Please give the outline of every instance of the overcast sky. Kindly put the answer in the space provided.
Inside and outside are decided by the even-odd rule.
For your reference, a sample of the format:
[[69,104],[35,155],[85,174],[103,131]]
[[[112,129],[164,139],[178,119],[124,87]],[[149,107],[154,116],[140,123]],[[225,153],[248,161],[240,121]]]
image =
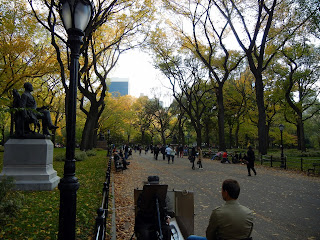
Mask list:
[[[160,71],[154,68],[152,62],[152,58],[146,53],[140,51],[138,49],[134,50],[128,50],[125,54],[121,55],[117,65],[109,77],[129,78],[129,94],[133,96],[138,97],[142,94],[152,98],[154,95],[151,88],[155,88],[157,93],[161,93],[160,99],[167,105],[166,101],[170,101],[167,97],[163,96],[170,91],[164,87],[169,85],[168,80],[162,75]],[[159,94],[156,95],[159,96]]]

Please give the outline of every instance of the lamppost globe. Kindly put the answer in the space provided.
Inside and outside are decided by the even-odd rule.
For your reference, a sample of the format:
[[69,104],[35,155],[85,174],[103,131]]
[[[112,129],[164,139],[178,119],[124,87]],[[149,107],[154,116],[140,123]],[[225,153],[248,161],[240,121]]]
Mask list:
[[284,128],[284,126],[285,125],[281,124],[279,126],[280,131],[283,132]]
[[60,14],[61,17],[65,28],[67,32],[72,31],[78,31],[78,32],[83,34],[83,33],[88,25],[93,15],[93,6],[91,2],[87,0],[60,0],[59,6]]

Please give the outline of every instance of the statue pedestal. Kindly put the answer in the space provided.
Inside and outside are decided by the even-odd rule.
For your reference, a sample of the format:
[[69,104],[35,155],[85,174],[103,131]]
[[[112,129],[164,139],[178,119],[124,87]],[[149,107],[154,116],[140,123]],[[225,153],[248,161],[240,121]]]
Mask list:
[[57,172],[53,168],[53,143],[48,139],[9,139],[5,144],[3,163],[3,169],[0,175],[0,181],[5,176],[14,178],[15,180],[16,190],[32,190],[36,191],[49,190],[53,190],[58,184],[61,178],[57,176]]
[[98,140],[96,146],[97,148],[101,148],[102,149],[107,150],[108,146],[108,144],[106,140],[100,141],[102,140]]

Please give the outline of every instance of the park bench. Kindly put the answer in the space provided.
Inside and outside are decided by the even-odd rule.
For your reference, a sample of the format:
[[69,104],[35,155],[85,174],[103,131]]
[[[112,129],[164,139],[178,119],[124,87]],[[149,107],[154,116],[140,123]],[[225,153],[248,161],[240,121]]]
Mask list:
[[121,161],[117,160],[116,162],[115,160],[115,166],[116,172],[119,171],[123,171],[123,163],[122,165]]
[[212,155],[213,155],[211,151],[208,152],[204,151],[203,152],[203,157],[206,158],[210,158],[211,160]]
[[114,164],[116,172],[121,171],[123,171],[123,166],[121,158],[117,159],[114,159]]
[[320,167],[320,162],[316,162],[318,163],[314,163],[312,164],[313,168],[308,169],[308,174],[309,176],[310,172],[313,172],[314,175],[316,171],[317,166],[318,167]]

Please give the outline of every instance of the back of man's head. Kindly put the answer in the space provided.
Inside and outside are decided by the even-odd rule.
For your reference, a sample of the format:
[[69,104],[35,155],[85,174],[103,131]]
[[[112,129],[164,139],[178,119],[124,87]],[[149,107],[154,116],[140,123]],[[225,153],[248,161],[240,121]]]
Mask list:
[[33,87],[31,83],[30,82],[26,82],[25,84],[24,82],[24,86],[25,90],[30,91],[34,90],[33,89]]
[[159,177],[157,176],[148,176],[148,184],[159,184]]
[[222,187],[223,190],[228,192],[229,196],[233,199],[237,199],[240,193],[240,187],[239,183],[235,180],[231,179],[227,179],[223,182]]

